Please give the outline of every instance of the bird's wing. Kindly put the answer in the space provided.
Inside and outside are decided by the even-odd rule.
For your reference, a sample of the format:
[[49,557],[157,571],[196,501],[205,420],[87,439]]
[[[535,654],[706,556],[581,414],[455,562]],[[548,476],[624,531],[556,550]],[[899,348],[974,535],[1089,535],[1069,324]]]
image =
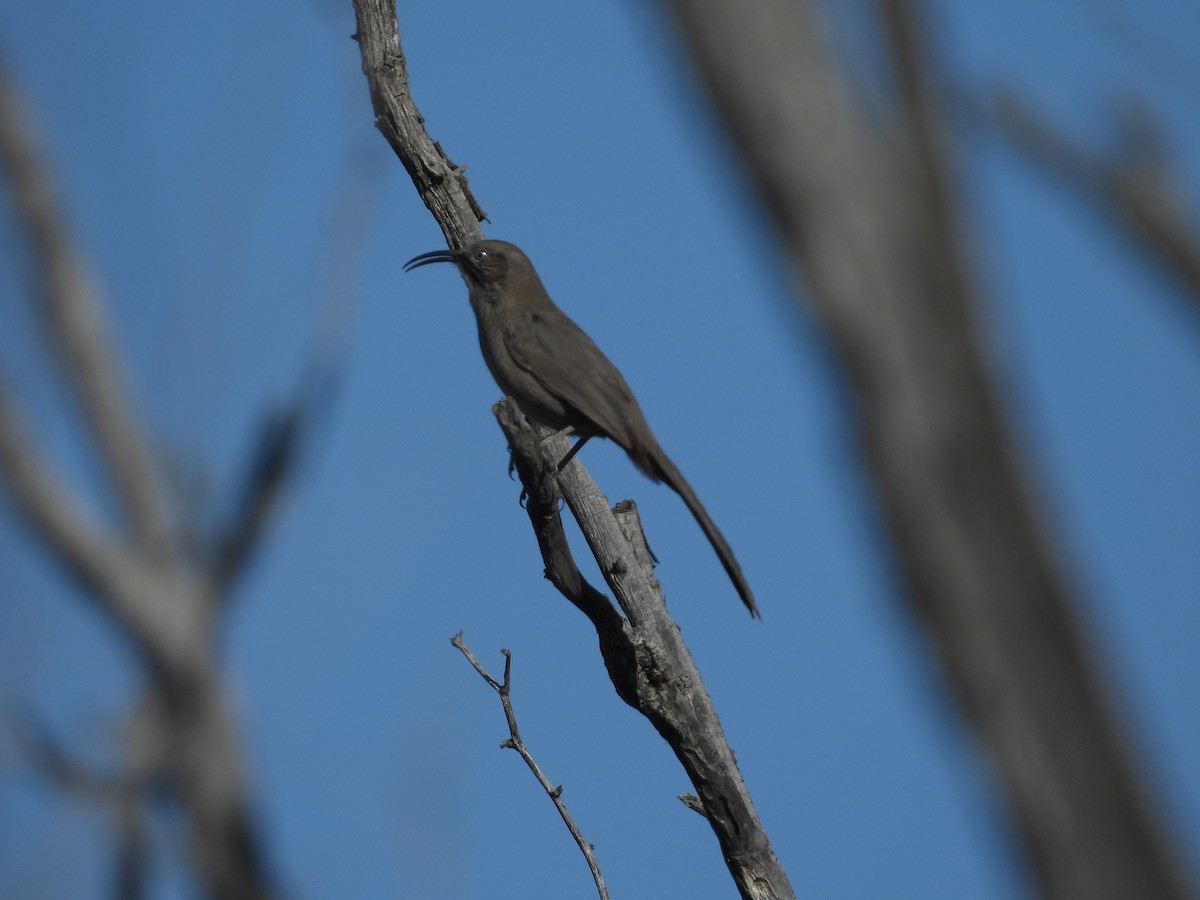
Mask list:
[[631,390],[619,372],[594,343],[572,320],[558,309],[547,311],[522,311],[523,321],[505,329],[505,345],[513,361],[538,381],[545,390],[557,397],[594,425],[597,431],[629,450],[630,418],[642,416]]

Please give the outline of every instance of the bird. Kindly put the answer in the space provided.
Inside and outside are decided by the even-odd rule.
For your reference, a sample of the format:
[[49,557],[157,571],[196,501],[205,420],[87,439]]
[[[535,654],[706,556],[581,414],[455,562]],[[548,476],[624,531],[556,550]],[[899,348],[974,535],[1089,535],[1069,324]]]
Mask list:
[[514,401],[528,420],[578,438],[559,466],[559,471],[591,437],[607,437],[623,449],[637,468],[655,482],[665,483],[682,498],[716,553],[744,605],[754,617],[761,617],[754,596],[732,549],[681,472],[661,448],[626,380],[586,333],[552,301],[531,261],[519,247],[506,241],[485,238],[458,250],[437,250],[418,255],[403,265],[405,273],[433,263],[454,263],[468,285],[470,305],[476,317],[481,353],[497,385]]

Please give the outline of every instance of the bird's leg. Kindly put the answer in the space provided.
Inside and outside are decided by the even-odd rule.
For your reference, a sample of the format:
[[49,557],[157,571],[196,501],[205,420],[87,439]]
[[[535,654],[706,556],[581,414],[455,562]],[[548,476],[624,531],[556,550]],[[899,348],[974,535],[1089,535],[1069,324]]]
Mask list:
[[[581,438],[577,442],[557,465],[556,470],[556,474],[560,473],[565,466],[578,451],[582,446],[586,442],[587,438]],[[559,437],[569,436],[575,432],[574,426],[569,425],[541,439],[543,444]]]
[[568,464],[587,442],[591,435],[580,437],[558,464],[556,469],[556,473],[561,473],[564,467]]
[[[574,432],[574,426],[568,426],[544,437],[539,440],[539,446],[561,436],[568,436]],[[509,475],[511,479],[515,470],[515,458],[510,449]],[[559,465],[556,474],[560,471],[562,467],[572,454],[569,453]]]
[[569,425],[564,428],[558,430],[542,439],[543,443],[547,442],[559,437],[569,436],[574,433],[574,426]]

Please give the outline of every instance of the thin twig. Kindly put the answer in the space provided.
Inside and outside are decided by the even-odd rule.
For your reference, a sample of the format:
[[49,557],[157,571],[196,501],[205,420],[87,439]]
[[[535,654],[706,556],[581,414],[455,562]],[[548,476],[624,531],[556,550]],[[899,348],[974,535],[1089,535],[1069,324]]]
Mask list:
[[510,695],[512,653],[507,648],[501,651],[505,658],[505,665],[503,682],[498,682],[487,671],[465,644],[461,631],[451,639],[452,645],[460,650],[476,671],[500,697],[511,737],[501,743],[500,747],[515,750],[523,759],[543,789],[551,799],[587,862],[601,900],[607,900],[608,894],[603,877],[594,853],[594,848],[585,838],[573,819],[562,797],[563,788],[552,784],[527,748],[520,735]]

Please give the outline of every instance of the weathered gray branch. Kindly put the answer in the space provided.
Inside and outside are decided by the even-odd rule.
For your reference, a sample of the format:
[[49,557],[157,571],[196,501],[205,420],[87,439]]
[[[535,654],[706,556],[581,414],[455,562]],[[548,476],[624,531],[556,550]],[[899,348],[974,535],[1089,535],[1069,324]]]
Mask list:
[[[673,622],[666,615],[661,593],[648,566],[639,562],[628,534],[576,459],[555,479],[555,466],[547,464],[543,452],[565,454],[566,439],[543,443],[509,400],[496,409],[528,496],[528,509],[551,581],[594,622],[608,672],[620,696],[647,716],[676,753],[706,805],[708,819],[719,841],[727,864],[742,895],[748,898],[791,898],[792,891],[758,819],[699,674]],[[424,132],[421,117],[411,99],[394,8],[390,0],[355,0],[358,41],[379,127],[407,169],[420,196],[438,221],[451,247],[458,248],[482,236],[479,208],[467,191],[460,172]],[[567,547],[555,503],[556,488],[561,491],[629,622],[624,622],[609,601],[582,579]],[[632,543],[644,547],[640,535]]]
[[789,883],[757,815],[699,671],[673,620],[667,614],[661,587],[653,576],[653,568],[634,505],[628,500],[613,508],[577,459],[568,464],[556,481],[625,616],[624,620],[599,593],[581,579],[563,541],[553,475],[568,446],[566,437],[549,438],[549,430],[532,427],[508,398],[494,408],[526,492],[526,505],[551,582],[592,619],[608,674],[621,698],[647,718],[675,753],[704,804],[705,815],[718,838],[727,865],[743,897],[763,899],[793,897]]
[[424,129],[424,120],[412,99],[406,61],[401,47],[394,0],[354,0],[357,28],[355,38],[358,42],[378,128],[390,145],[412,179],[419,195],[444,233],[450,248],[459,249],[484,237],[480,223],[487,218],[469,190],[464,167],[454,165]]
[[874,131],[825,43],[813,0],[764,0],[750,5],[722,0],[671,0],[670,7],[721,117],[773,217],[794,268],[843,363],[856,394],[856,420],[907,592],[964,712],[1002,783],[1042,893],[1057,898],[1186,897],[1187,891],[1135,778],[1030,490],[1005,427],[975,308],[952,179],[937,130],[941,117],[925,69],[929,62],[910,3],[881,3],[896,82],[898,134]]

